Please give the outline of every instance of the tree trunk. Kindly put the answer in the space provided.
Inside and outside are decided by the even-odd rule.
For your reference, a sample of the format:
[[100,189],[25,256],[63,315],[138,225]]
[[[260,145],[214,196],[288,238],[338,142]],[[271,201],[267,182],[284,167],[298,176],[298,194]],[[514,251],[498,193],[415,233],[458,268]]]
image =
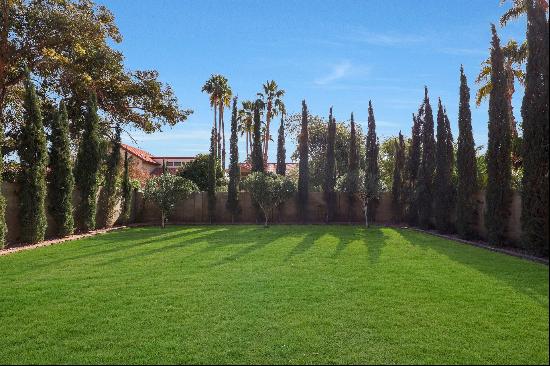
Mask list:
[[222,105],[222,110],[221,117],[222,115],[221,121],[222,127],[222,166],[224,170],[226,166],[225,164],[226,150],[225,135],[225,131],[223,115],[223,107]]
[[223,105],[223,101],[220,100],[219,109],[218,121],[217,142],[218,142],[217,146],[218,150],[217,155],[218,153],[218,157],[221,161],[221,135],[222,125]]
[[164,230],[165,226],[165,214],[164,210],[161,210],[161,228],[163,228]]
[[368,206],[366,203],[364,207],[365,217],[365,225],[368,229],[369,226],[368,219]]
[[249,145],[248,132],[246,132],[246,161],[248,161],[249,157]]

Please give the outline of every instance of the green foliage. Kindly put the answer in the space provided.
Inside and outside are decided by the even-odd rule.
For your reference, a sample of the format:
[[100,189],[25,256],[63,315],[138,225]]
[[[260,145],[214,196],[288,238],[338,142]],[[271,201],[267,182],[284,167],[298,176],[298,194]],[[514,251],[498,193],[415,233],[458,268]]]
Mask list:
[[186,199],[194,192],[198,191],[198,187],[191,181],[169,173],[166,173],[159,176],[153,177],[147,181],[144,190],[144,197],[145,199],[153,202],[159,209],[161,213],[161,225],[164,229],[166,219],[173,209],[178,201]]
[[[4,160],[2,155],[0,153],[0,249],[4,248],[6,243],[7,227],[5,219],[6,201],[2,191],[2,186],[5,179],[4,178],[5,173],[4,168]],[[2,150],[4,143],[4,127],[3,120],[4,119],[0,118],[0,151]]]
[[280,126],[278,132],[277,157],[277,165],[276,170],[277,174],[282,175],[286,175],[286,158],[285,137],[284,114],[282,114],[281,119]]
[[457,157],[457,171],[458,175],[457,196],[457,216],[456,225],[459,236],[466,239],[474,238],[477,234],[477,205],[475,197],[479,186],[476,165],[476,155],[475,144],[472,131],[470,104],[470,90],[467,84],[467,78],[461,65],[460,74],[460,94],[458,123],[459,127],[459,131]]
[[78,223],[81,230],[85,232],[95,229],[96,205],[99,173],[102,160],[101,142],[99,132],[99,118],[97,112],[97,96],[93,93],[91,93],[86,108],[86,112],[84,118],[84,129],[78,151],[75,166],[75,179],[76,185],[80,192],[80,203],[77,211]]
[[123,172],[121,188],[122,197],[121,216],[121,220],[123,224],[128,224],[130,220],[131,215],[132,203],[132,191],[133,189],[129,174],[129,164],[128,153],[129,152],[125,151]]
[[334,220],[336,209],[336,196],[335,192],[336,176],[335,142],[336,138],[336,121],[332,114],[332,107],[330,108],[329,117],[327,138],[325,164],[325,175],[323,187],[324,197],[327,209],[326,223],[330,222]]
[[523,119],[523,183],[521,224],[522,222],[522,245],[541,254],[548,256],[549,242],[549,124],[548,94],[549,90],[548,70],[549,66],[549,38],[548,23],[542,1],[526,1],[528,24],[527,32],[528,54],[526,73],[526,87],[521,110]]
[[[198,154],[193,160],[184,164],[177,174],[183,178],[193,181],[198,187],[200,191],[208,191],[208,174],[210,154]],[[226,185],[226,180],[223,172],[221,169],[221,163],[219,159],[217,159],[217,164],[215,186],[218,189]]]
[[44,239],[47,224],[45,203],[46,197],[46,171],[48,160],[46,136],[44,130],[39,100],[33,83],[27,70],[25,81],[25,121],[22,127],[21,138],[19,144],[19,157],[21,166],[20,183],[21,190],[20,195],[20,208],[19,215],[20,223],[21,241],[25,243],[36,243]]
[[485,221],[488,232],[488,240],[491,245],[500,246],[506,244],[506,238],[511,201],[511,146],[510,113],[506,93],[507,84],[502,51],[500,47],[500,42],[494,25],[492,25],[491,72],[491,80],[492,88],[489,101],[489,129],[487,159],[487,169],[488,175],[486,215]]
[[368,115],[368,129],[366,143],[366,163],[365,174],[366,184],[365,191],[368,209],[368,222],[374,222],[377,208],[379,200],[380,182],[379,155],[379,145],[376,133],[376,124],[372,104],[369,100]]
[[219,164],[217,158],[217,138],[216,129],[217,128],[213,127],[211,133],[210,148],[210,152],[208,162],[207,188],[208,202],[208,212],[209,222],[212,223],[215,221],[216,199],[216,177]]
[[243,183],[245,188],[251,195],[253,199],[259,206],[263,212],[265,220],[263,225],[267,227],[270,212],[292,196],[296,190],[295,184],[288,178],[277,174],[258,172],[253,172],[245,178]]
[[120,173],[120,153],[121,145],[120,138],[121,130],[120,126],[115,126],[115,135],[111,145],[110,153],[107,160],[105,176],[103,187],[101,189],[99,199],[97,221],[97,227],[104,228],[112,223],[115,212],[115,207],[118,202],[120,196],[118,191],[117,183]]
[[350,146],[348,168],[347,179],[345,180],[348,185],[345,190],[348,194],[348,220],[351,220],[351,215],[353,211],[353,207],[359,191],[361,183],[357,178],[359,175],[359,163],[358,148],[355,124],[354,119],[353,113],[351,114],[350,127],[351,132],[350,137]]
[[309,173],[308,150],[308,112],[305,100],[302,100],[302,114],[301,131],[299,141],[299,168],[298,191],[298,204],[299,214],[303,222],[308,222],[308,217],[307,208],[308,204],[309,188]]
[[400,130],[398,139],[395,143],[395,153],[393,174],[391,194],[392,192],[392,213],[393,221],[400,224],[403,220],[404,214],[404,177],[403,179],[405,160],[405,144],[403,136]]
[[238,147],[238,138],[237,131],[238,127],[237,122],[238,117],[237,104],[237,97],[233,97],[233,106],[231,122],[230,152],[228,196],[226,206],[232,217],[232,221],[234,221],[235,216],[239,215],[241,208],[239,202],[239,185],[240,175]]
[[406,214],[409,225],[414,226],[418,224],[418,178],[420,169],[422,149],[421,148],[422,130],[421,119],[413,114],[413,124],[411,132],[411,137],[407,155],[405,180],[406,178]]
[[453,225],[451,219],[451,215],[454,210],[455,198],[455,192],[452,180],[454,165],[453,140],[449,120],[439,98],[438,106],[437,123],[436,165],[436,171],[434,179],[434,206],[435,226],[440,232],[449,233],[453,231]]
[[71,153],[68,118],[65,105],[62,101],[59,107],[59,111],[54,118],[51,128],[51,142],[49,155],[50,161],[49,188],[48,192],[49,204],[49,211],[55,221],[56,235],[62,237],[72,234],[74,230],[73,203],[74,180]]
[[419,175],[418,190],[418,202],[417,200],[419,224],[422,228],[430,228],[432,225],[431,221],[433,212],[433,197],[434,193],[433,182],[435,170],[435,163],[436,157],[434,131],[434,123],[432,110],[429,99],[427,87],[425,87],[425,95],[423,105],[418,117],[422,119],[422,155]]

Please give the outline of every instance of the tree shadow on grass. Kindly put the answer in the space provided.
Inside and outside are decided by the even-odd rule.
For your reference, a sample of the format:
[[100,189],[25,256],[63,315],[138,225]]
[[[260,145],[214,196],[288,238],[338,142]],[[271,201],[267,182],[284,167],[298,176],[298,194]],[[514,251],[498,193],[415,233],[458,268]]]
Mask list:
[[541,305],[548,306],[548,267],[542,264],[529,262],[525,260],[479,248],[406,229],[397,229],[394,231],[410,244],[428,250],[433,250],[453,261],[472,268],[510,286],[516,290],[528,296]]
[[368,260],[371,265],[379,264],[381,253],[389,238],[384,232],[382,228],[378,227],[372,227],[367,228],[362,228],[362,232],[364,236],[363,242],[367,249],[368,253]]
[[292,257],[303,254],[312,248],[318,238],[319,239],[320,235],[319,233],[315,233],[310,230],[304,235],[300,241],[289,253],[285,258],[285,262],[290,260]]

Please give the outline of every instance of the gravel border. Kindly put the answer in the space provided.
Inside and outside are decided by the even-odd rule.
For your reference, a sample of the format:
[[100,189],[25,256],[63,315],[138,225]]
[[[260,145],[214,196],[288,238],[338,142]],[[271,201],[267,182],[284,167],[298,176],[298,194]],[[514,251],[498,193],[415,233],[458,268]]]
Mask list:
[[36,244],[24,244],[0,250],[0,256],[3,256],[22,251],[59,244],[66,242],[97,235],[121,229],[128,226],[116,226],[110,228],[94,230],[87,233],[81,234],[76,234],[68,236],[63,238],[59,238],[48,240],[43,241]]

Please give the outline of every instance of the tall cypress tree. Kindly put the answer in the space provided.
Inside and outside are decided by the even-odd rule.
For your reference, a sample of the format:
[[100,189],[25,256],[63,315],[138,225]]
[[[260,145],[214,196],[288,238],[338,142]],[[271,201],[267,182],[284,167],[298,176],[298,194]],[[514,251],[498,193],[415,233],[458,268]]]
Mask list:
[[356,196],[359,190],[359,158],[357,140],[356,126],[354,120],[354,116],[351,112],[350,133],[350,140],[348,160],[348,168],[347,177],[346,188],[348,199],[348,221],[351,221],[354,205],[356,200]]
[[253,142],[251,155],[252,165],[251,172],[265,172],[262,149],[262,141],[261,124],[260,111],[262,108],[261,100],[257,100],[254,106],[253,127]]
[[400,223],[403,221],[404,187],[403,188],[404,183],[403,179],[405,160],[405,147],[404,138],[400,130],[398,142],[395,142],[395,161],[393,173],[392,192],[392,211],[393,221],[396,223]]
[[467,80],[461,65],[460,88],[459,115],[458,119],[459,131],[457,157],[458,184],[457,189],[457,221],[456,225],[458,233],[462,238],[469,239],[476,236],[477,222],[477,208],[475,196],[478,189],[477,172],[475,146],[472,130],[470,104],[470,90],[467,84]]
[[428,95],[428,90],[425,86],[425,95],[422,109],[423,113],[418,117],[422,119],[422,156],[420,168],[418,187],[418,213],[420,226],[424,228],[430,228],[432,225],[431,221],[433,210],[433,182],[435,170],[435,149],[434,126],[433,114]]
[[26,71],[25,84],[24,111],[24,123],[21,129],[21,135],[19,143],[19,155],[21,167],[20,180],[21,191],[20,196],[20,209],[19,213],[21,230],[21,242],[36,243],[44,239],[47,224],[45,203],[46,195],[46,171],[48,159],[47,152],[47,143],[39,100],[28,71]]
[[278,132],[277,156],[276,173],[280,175],[286,175],[286,157],[285,138],[284,115],[282,113],[281,118],[280,126]]
[[238,117],[237,102],[237,97],[233,97],[233,104],[231,120],[230,154],[229,173],[228,196],[226,206],[232,217],[232,222],[234,222],[236,216],[238,216],[240,212],[239,195],[239,189],[240,171],[238,161],[238,126],[237,121]]
[[324,185],[323,189],[327,210],[326,223],[330,222],[334,220],[336,207],[336,196],[335,192],[336,176],[335,144],[336,142],[336,122],[332,114],[332,106],[329,112],[329,116],[326,153]]
[[75,167],[75,179],[76,185],[80,192],[81,199],[78,209],[78,220],[81,230],[85,232],[95,229],[96,223],[95,221],[97,201],[98,177],[101,165],[102,156],[101,151],[101,143],[99,133],[99,118],[97,114],[97,98],[95,93],[91,93],[86,107],[86,111],[84,121],[84,129],[78,151]]
[[411,131],[411,142],[407,156],[406,179],[407,180],[406,189],[407,220],[409,224],[413,226],[418,225],[418,179],[421,161],[421,152],[422,154],[421,146],[422,130],[421,119],[413,114],[413,125]]
[[132,186],[130,181],[129,170],[129,164],[128,153],[129,152],[125,151],[123,173],[121,190],[122,192],[122,196],[121,219],[123,224],[128,224],[130,220],[131,213],[132,197]]
[[63,237],[72,234],[74,230],[73,208],[72,199],[74,187],[74,178],[72,170],[72,165],[69,134],[69,129],[67,111],[64,103],[60,102],[59,110],[54,118],[51,128],[51,142],[49,155],[50,159],[50,172],[48,196],[49,196],[49,211],[54,220],[56,229],[56,236]]
[[117,194],[117,182],[120,171],[120,162],[121,158],[120,154],[121,138],[121,130],[120,126],[115,126],[115,135],[111,145],[111,149],[107,161],[107,168],[105,174],[104,185],[100,192],[97,220],[97,227],[104,228],[111,224],[111,222],[115,213],[115,207],[119,198],[119,194]]
[[453,159],[453,152],[452,137],[449,120],[439,98],[438,105],[437,126],[436,163],[436,171],[434,179],[434,201],[435,225],[438,230],[444,233],[448,233],[452,231],[451,215],[454,208],[454,189],[452,183]]
[[308,205],[309,185],[309,173],[308,150],[308,111],[305,99],[302,102],[302,112],[301,131],[299,139],[299,168],[298,191],[298,199],[299,215],[303,222],[307,222],[308,218],[307,209]]
[[368,198],[367,204],[368,210],[368,221],[373,223],[376,219],[376,212],[379,200],[379,178],[380,176],[378,159],[379,149],[378,139],[376,133],[376,124],[372,104],[369,100],[368,113],[368,131],[366,139],[366,165],[365,178],[367,182],[365,191]]
[[215,127],[213,127],[211,132],[210,151],[208,165],[207,195],[208,197],[208,216],[210,224],[214,223],[216,216],[216,176],[218,166],[217,151],[217,133]]
[[[2,191],[3,175],[3,156],[0,156],[0,249],[4,248],[6,243],[7,227],[5,219],[6,201]],[[4,130],[4,126],[2,113],[0,110],[0,153],[1,153],[4,142],[5,135]]]
[[531,1],[526,2],[528,23],[527,31],[528,57],[526,71],[526,86],[521,110],[523,119],[523,171],[522,214],[521,218],[523,246],[535,250],[540,254],[548,256],[549,228],[549,190],[549,159],[549,123],[548,96],[549,86],[548,82],[549,56],[548,22],[540,1]]
[[486,225],[488,233],[488,240],[491,245],[503,245],[507,240],[507,230],[510,213],[511,195],[511,137],[508,104],[506,98],[506,75],[504,67],[504,61],[499,39],[494,25],[491,25],[492,35],[491,62],[491,80],[492,88],[489,99],[489,110],[487,164],[488,182],[486,196]]

